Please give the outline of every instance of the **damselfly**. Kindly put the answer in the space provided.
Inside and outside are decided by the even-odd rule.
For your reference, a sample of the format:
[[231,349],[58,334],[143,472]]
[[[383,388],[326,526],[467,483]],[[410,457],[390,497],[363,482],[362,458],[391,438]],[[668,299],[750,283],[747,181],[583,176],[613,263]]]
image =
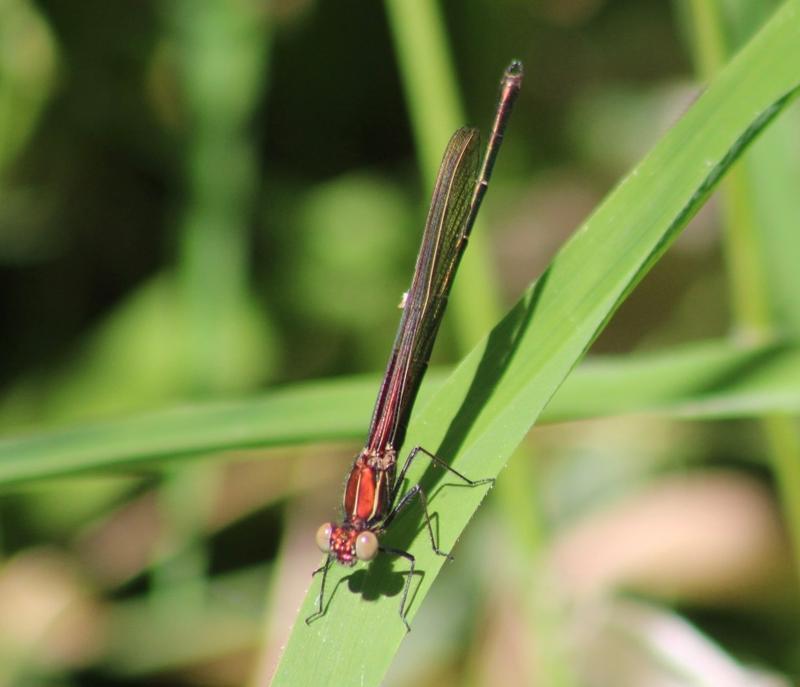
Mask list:
[[505,70],[501,83],[499,101],[488,143],[481,163],[478,129],[466,127],[457,130],[448,143],[438,174],[411,285],[402,302],[403,312],[393,348],[378,396],[365,446],[356,458],[346,482],[343,501],[344,519],[341,524],[325,523],[317,530],[317,544],[328,557],[315,573],[323,572],[317,612],[307,618],[306,623],[324,614],[324,593],[327,574],[333,560],[350,567],[359,561],[370,561],[380,552],[405,558],[410,563],[400,603],[400,615],[407,629],[406,602],[415,566],[415,557],[407,551],[382,545],[378,539],[397,516],[416,498],[420,501],[432,546],[437,555],[450,556],[437,546],[428,511],[426,494],[418,484],[401,494],[406,473],[414,458],[421,453],[428,456],[433,463],[455,475],[466,484],[473,486],[490,483],[491,479],[471,480],[419,445],[411,451],[400,470],[396,472],[398,450],[402,447],[411,410],[425,372],[455,274],[487,187],[512,108],[522,84],[523,70],[520,62],[515,61]]

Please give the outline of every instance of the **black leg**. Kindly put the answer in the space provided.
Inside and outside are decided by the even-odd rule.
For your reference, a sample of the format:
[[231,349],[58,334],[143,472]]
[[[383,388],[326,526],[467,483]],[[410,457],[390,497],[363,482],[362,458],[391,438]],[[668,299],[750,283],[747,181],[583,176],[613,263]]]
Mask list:
[[395,517],[404,510],[415,496],[418,496],[422,504],[425,522],[428,530],[432,548],[437,554],[452,560],[452,556],[447,552],[440,550],[436,542],[427,507],[427,498],[421,485],[417,484],[405,494],[402,498],[392,509],[383,522],[382,528],[387,528]]
[[441,459],[421,446],[417,446],[410,452],[403,465],[396,479],[393,492],[390,499],[393,504],[401,488],[408,469],[416,456],[420,453],[422,453],[429,457],[433,464],[455,475],[459,478],[466,484],[470,486],[477,486],[496,482],[494,478],[486,478],[478,480],[472,480],[467,477],[453,468]]
[[316,569],[312,572],[312,578],[321,571],[323,573],[319,595],[319,601],[317,611],[313,613],[305,619],[307,625],[324,614],[324,610],[323,606],[325,585],[329,569],[333,558],[329,555],[326,559],[322,566]]
[[406,580],[402,594],[399,610],[400,617],[406,628],[409,633],[411,629],[406,617],[406,602],[415,568],[415,557],[406,551],[389,547],[380,546],[378,550],[384,553],[400,556],[409,561],[409,570],[406,577]]
[[447,552],[441,550],[437,545],[427,507],[427,497],[421,485],[417,484],[404,494],[398,503],[394,503],[402,486],[406,474],[413,460],[419,453],[423,453],[430,458],[434,464],[454,474],[469,486],[478,486],[495,482],[494,478],[487,478],[473,481],[421,446],[417,446],[410,453],[406,459],[398,475],[390,500],[393,505],[382,524],[381,529],[387,528],[397,515],[404,510],[415,496],[419,497],[422,503],[426,526],[428,530],[432,548],[438,554],[452,560],[452,556]]

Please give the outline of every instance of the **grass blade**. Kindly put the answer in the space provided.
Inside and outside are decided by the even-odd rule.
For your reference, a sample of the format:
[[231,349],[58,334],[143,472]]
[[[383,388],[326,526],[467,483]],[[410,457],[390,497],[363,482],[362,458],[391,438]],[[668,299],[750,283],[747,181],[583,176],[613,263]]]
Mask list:
[[[546,272],[483,342],[464,361],[410,425],[407,445],[421,444],[450,461],[456,469],[475,478],[498,474],[512,451],[627,294],[667,248],[740,153],[789,101],[800,83],[800,2],[788,1],[723,72],[677,124],[562,249]],[[301,610],[274,680],[273,685],[303,684],[378,685],[406,632],[397,616],[402,569],[391,573],[391,563],[379,559],[367,570],[339,571],[329,577],[330,600],[324,617],[308,628],[301,620],[312,611],[319,584],[315,582]],[[410,475],[434,494],[429,507],[440,514],[440,541],[445,550],[451,547],[481,501],[481,489],[432,489],[438,476],[432,471]],[[409,516],[399,519],[386,544],[412,551],[421,572],[408,613],[411,620],[443,562],[431,550],[418,520]]]
[[[195,404],[93,425],[84,425],[0,441],[0,486],[96,471],[133,468],[156,468],[169,460],[252,447],[286,446],[321,441],[360,439],[380,381],[374,374],[350,378],[309,382],[281,388],[247,400]],[[659,353],[589,358],[572,373],[541,415],[540,422],[560,422],[634,413],[647,413],[687,419],[717,419],[750,417],[770,412],[800,413],[800,345],[784,343],[740,347],[727,341],[706,341]],[[446,370],[431,370],[420,393],[419,404],[422,408],[444,382]]]

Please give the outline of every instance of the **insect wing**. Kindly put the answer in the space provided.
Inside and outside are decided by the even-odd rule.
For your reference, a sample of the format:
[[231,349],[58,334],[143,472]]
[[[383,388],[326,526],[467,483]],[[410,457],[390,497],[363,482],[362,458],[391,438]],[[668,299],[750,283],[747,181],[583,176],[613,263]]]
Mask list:
[[467,239],[465,228],[475,187],[479,160],[479,131],[473,128],[460,128],[450,139],[440,167],[410,288],[404,302],[404,308],[392,353],[374,411],[367,444],[369,450],[383,451],[388,445],[396,449],[402,444],[410,413],[428,362],[445,307],[450,287]]

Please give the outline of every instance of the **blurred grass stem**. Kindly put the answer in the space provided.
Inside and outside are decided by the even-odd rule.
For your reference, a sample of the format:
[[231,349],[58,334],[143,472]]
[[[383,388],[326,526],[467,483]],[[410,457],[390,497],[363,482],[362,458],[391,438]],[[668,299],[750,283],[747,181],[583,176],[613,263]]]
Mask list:
[[[427,195],[432,188],[444,148],[452,133],[467,122],[457,91],[455,74],[441,12],[434,0],[385,0],[392,33],[425,187],[426,201],[420,204],[427,207]],[[470,237],[470,247],[466,252],[450,297],[448,319],[456,332],[456,343],[459,353],[466,354],[501,315],[499,290],[488,259],[486,223],[479,218]],[[484,132],[489,122],[482,122],[481,127]],[[498,65],[498,74],[505,65]]]
[[[776,322],[772,316],[774,295],[768,292],[766,256],[759,232],[769,232],[769,224],[757,217],[756,189],[748,165],[752,152],[735,165],[721,184],[720,197],[729,286],[736,332],[747,339],[768,340],[784,329],[784,323]],[[800,576],[800,438],[795,418],[782,414],[763,416],[761,424],[778,487],[792,545],[792,551],[796,572]],[[689,20],[697,69],[702,79],[709,81],[725,65],[731,51],[725,44],[725,38],[723,10],[718,0],[689,0],[686,15]]]

